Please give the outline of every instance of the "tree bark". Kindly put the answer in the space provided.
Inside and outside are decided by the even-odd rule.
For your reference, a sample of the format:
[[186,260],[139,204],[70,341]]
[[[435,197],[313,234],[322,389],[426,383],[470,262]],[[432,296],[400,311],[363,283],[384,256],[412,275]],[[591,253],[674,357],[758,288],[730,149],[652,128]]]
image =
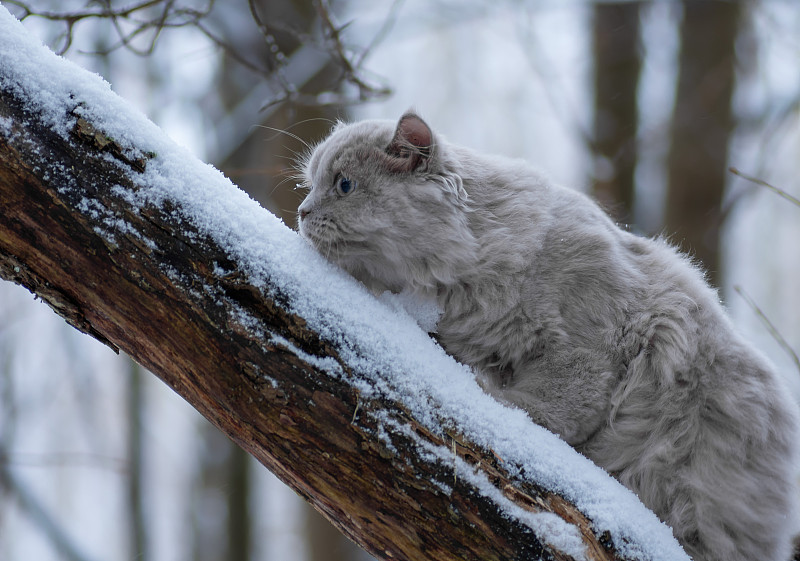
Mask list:
[[[333,345],[308,328],[304,319],[287,311],[279,285],[272,286],[269,295],[248,283],[243,273],[219,273],[220,269],[236,271],[236,263],[207,236],[192,225],[173,204],[132,209],[123,192],[137,189],[133,178],[148,165],[147,158],[134,157],[84,119],[72,115],[73,131],[67,138],[51,130],[11,87],[0,92],[0,276],[26,287],[72,325],[116,350],[124,351],[164,381],[221,430],[305,498],[346,535],[380,559],[434,560],[572,559],[539,540],[531,529],[500,511],[496,504],[452,469],[419,453],[419,441],[446,448],[485,474],[504,495],[529,512],[554,512],[580,529],[590,560],[620,559],[608,535],[595,535],[591,521],[563,498],[509,474],[491,452],[472,445],[457,434],[436,435],[414,420],[401,404],[383,399],[365,399],[342,377],[333,377],[302,357],[332,357],[348,374],[359,372],[338,356]],[[268,342],[240,323],[242,310],[291,343],[291,347]],[[377,437],[377,414],[412,428],[416,436],[389,434],[390,443]],[[125,234],[101,235],[109,220],[126,222]]]

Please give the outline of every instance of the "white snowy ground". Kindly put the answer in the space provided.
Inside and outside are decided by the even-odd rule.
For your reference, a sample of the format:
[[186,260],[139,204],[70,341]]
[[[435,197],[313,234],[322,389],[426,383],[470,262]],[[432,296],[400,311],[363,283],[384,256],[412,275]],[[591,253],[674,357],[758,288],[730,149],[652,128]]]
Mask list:
[[[334,343],[342,358],[371,381],[358,387],[363,392],[379,391],[404,403],[419,420],[437,433],[442,418],[472,441],[496,452],[513,471],[518,465],[532,481],[564,495],[592,519],[599,532],[609,531],[621,552],[636,560],[688,560],[669,530],[630,492],[551,433],[533,424],[523,412],[503,407],[479,390],[471,372],[444,353],[400,306],[373,298],[359,284],[323,259],[292,231],[209,165],[203,163],[178,146],[144,116],[111,91],[109,83],[57,56],[38,42],[5,8],[0,7],[0,88],[13,88],[53,129],[67,136],[70,126],[66,117],[80,100],[84,117],[123,146],[136,147],[156,154],[141,177],[141,189],[127,196],[134,205],[158,205],[169,199],[200,229],[229,251],[254,284],[266,287],[266,279],[282,287],[294,312],[306,319],[310,327]],[[459,477],[470,481],[510,516],[531,527],[545,541],[580,558],[584,557],[576,529],[553,515],[527,513],[506,499],[486,478],[464,463],[456,463]],[[424,450],[450,465],[454,465],[451,451],[445,448]],[[108,223],[108,235],[127,229],[120,221]],[[0,119],[0,135],[10,135],[10,123]],[[387,426],[387,430],[402,431],[405,427]]]

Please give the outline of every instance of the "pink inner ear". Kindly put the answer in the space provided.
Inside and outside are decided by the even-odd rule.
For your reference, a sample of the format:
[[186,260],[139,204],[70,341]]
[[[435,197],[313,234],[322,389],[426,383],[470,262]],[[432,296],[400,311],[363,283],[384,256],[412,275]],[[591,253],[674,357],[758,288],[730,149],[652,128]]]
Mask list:
[[418,148],[429,148],[432,143],[432,135],[430,130],[426,123],[420,118],[413,114],[406,114],[401,119],[398,125],[395,138],[404,140],[408,143]]
[[385,151],[390,157],[387,164],[394,172],[401,173],[414,171],[431,156],[433,141],[432,132],[425,122],[419,117],[413,113],[406,113],[399,121],[391,142]]

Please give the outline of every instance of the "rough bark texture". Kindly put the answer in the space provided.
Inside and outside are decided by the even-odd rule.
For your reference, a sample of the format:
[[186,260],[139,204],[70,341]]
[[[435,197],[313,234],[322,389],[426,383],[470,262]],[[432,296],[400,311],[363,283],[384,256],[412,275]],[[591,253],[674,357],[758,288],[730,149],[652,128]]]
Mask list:
[[[497,506],[465,481],[455,478],[453,469],[419,455],[419,440],[446,447],[487,475],[504,494],[526,510],[554,512],[580,528],[591,560],[619,559],[608,537],[595,535],[590,521],[561,497],[510,476],[490,451],[478,449],[457,435],[439,436],[422,427],[398,403],[364,399],[345,381],[318,370],[287,348],[269,344],[238,323],[236,309],[244,311],[309,355],[334,357],[346,372],[358,376],[337,355],[332,346],[307,327],[304,319],[286,312],[278,285],[267,295],[248,283],[243,274],[216,275],[213,264],[236,271],[236,264],[210,240],[183,219],[179,208],[144,208],[136,212],[110,186],[137,189],[131,179],[148,165],[147,159],[131,156],[87,122],[76,117],[71,137],[64,139],[46,127],[12,93],[0,91],[0,118],[11,119],[11,134],[0,138],[0,276],[27,287],[69,323],[115,349],[123,350],[167,383],[201,413],[310,502],[348,536],[381,559],[446,560],[570,559],[539,540],[528,528],[499,512]],[[402,433],[390,434],[391,445],[376,437],[376,412],[416,431],[416,440]],[[108,219],[127,221],[131,235],[103,235]],[[142,239],[156,240],[155,247]]]

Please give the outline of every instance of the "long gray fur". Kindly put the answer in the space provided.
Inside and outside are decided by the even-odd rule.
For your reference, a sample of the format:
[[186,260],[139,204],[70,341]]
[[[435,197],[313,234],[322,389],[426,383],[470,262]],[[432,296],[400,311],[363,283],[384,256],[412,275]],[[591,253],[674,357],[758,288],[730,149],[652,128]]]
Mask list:
[[617,228],[597,205],[583,194],[554,185],[524,162],[480,154],[448,143],[411,112],[397,122],[379,121],[339,124],[303,164],[308,196],[299,208],[299,232],[324,254],[376,292],[409,290],[436,297],[444,312],[438,324],[438,340],[451,355],[474,368],[484,389],[501,401],[523,408],[535,421],[554,432],[617,478],[669,525],[695,561],[787,561],[798,526],[798,492],[795,481],[798,446],[797,409],[768,363],[735,332],[717,297],[695,265],[663,240],[642,238]]

